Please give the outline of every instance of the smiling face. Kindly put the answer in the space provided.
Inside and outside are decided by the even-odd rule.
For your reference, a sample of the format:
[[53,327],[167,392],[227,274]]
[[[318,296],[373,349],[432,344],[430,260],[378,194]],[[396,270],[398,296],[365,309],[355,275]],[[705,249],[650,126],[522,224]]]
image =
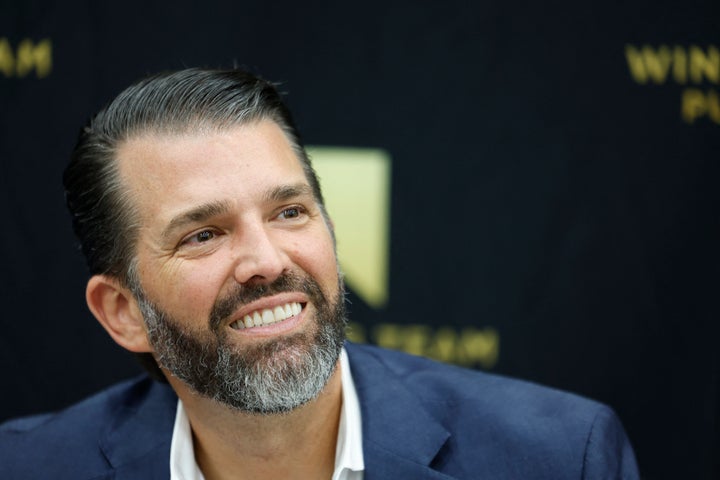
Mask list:
[[[139,216],[136,271],[140,289],[139,305],[149,329],[150,348],[162,366],[199,393],[244,410],[266,412],[285,411],[305,402],[317,394],[332,373],[343,338],[344,316],[342,295],[331,233],[298,159],[281,129],[269,120],[223,130],[181,135],[150,135],[129,140],[118,151],[119,172]],[[263,389],[286,399],[282,405],[275,400],[261,399]],[[303,390],[291,401],[286,398],[299,389]]]

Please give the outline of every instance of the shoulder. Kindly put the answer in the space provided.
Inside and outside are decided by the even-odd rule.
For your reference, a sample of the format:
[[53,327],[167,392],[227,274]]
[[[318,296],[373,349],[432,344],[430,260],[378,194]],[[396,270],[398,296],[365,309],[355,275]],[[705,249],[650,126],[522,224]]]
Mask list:
[[388,389],[392,383],[411,393],[404,398],[417,398],[424,410],[450,434],[444,460],[450,463],[476,463],[484,466],[497,464],[498,459],[516,458],[525,460],[507,467],[519,478],[535,478],[533,472],[523,470],[547,469],[547,478],[582,478],[594,469],[623,472],[616,477],[636,478],[634,455],[620,422],[612,409],[603,404],[577,395],[525,381],[444,364],[424,358],[370,346],[348,344],[348,350],[353,377],[361,388]]
[[55,472],[64,478],[93,478],[107,472],[108,462],[101,443],[109,437],[123,420],[141,409],[146,409],[147,399],[169,396],[167,392],[168,388],[144,376],[117,384],[59,412],[42,414],[11,420],[0,425],[0,478],[41,478],[49,472]]
[[[354,376],[357,369],[371,368],[368,359],[372,359],[387,374],[397,378],[405,387],[410,389],[430,403],[453,404],[457,406],[469,405],[475,408],[490,408],[494,411],[517,410],[530,414],[537,409],[536,414],[552,414],[554,410],[561,410],[567,413],[567,407],[571,406],[575,409],[594,411],[604,408],[600,403],[563,391],[543,386],[530,382],[441,363],[427,358],[410,355],[405,353],[371,346],[349,344],[348,349]],[[362,379],[363,372],[358,372]]]

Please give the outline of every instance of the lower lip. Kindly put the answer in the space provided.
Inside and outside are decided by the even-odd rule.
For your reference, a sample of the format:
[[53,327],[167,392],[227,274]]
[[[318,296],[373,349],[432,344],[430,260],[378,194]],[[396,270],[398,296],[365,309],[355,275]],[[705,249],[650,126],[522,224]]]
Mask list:
[[246,336],[271,336],[287,332],[296,328],[303,321],[307,307],[307,303],[300,312],[299,314],[272,324],[242,329],[236,329],[229,327],[234,333]]

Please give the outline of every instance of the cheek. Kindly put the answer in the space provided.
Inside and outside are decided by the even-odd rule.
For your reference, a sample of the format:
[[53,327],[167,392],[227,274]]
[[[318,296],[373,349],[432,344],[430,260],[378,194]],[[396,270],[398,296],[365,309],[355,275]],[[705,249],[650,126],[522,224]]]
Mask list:
[[332,241],[329,237],[326,241],[321,241],[309,242],[299,247],[296,253],[299,265],[303,270],[314,278],[322,287],[325,292],[332,293],[336,293],[338,286],[338,268]]
[[184,264],[179,262],[164,265],[154,273],[144,277],[152,280],[145,286],[148,297],[177,318],[182,318],[202,316],[207,316],[223,284],[222,280],[215,270],[206,265]]

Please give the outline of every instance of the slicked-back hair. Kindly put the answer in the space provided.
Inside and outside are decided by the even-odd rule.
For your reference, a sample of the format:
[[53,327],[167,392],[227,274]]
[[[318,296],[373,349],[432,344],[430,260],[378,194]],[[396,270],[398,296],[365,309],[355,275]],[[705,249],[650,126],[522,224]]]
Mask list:
[[[146,135],[180,135],[188,133],[219,131],[264,120],[272,120],[282,129],[295,151],[321,210],[325,216],[324,204],[318,180],[305,151],[289,111],[280,94],[273,84],[245,70],[188,69],[180,71],[158,74],[139,81],[126,89],[94,116],[82,130],[63,177],[67,206],[72,216],[73,228],[78,238],[91,275],[104,274],[113,277],[137,296],[143,294],[136,273],[136,249],[140,216],[119,174],[117,151],[125,142]],[[141,363],[157,378],[159,371],[150,355],[140,355]]]

